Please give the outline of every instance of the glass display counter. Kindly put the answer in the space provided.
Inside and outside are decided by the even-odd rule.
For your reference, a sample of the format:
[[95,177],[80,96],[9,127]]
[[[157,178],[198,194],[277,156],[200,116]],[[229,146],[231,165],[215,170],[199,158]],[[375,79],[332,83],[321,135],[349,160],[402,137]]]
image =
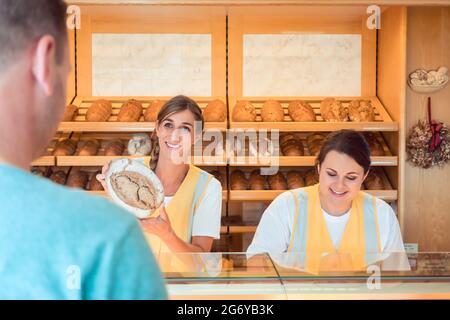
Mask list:
[[282,254],[274,255],[266,254],[250,256],[244,253],[209,253],[207,254],[182,254],[160,257],[165,260],[162,270],[167,282],[170,299],[323,299],[450,299],[450,253],[423,253],[408,255],[398,253],[382,256],[373,255],[371,264],[357,270],[346,271],[344,266],[349,256],[333,254],[334,264],[342,271],[330,270],[311,270],[304,264],[305,254]]

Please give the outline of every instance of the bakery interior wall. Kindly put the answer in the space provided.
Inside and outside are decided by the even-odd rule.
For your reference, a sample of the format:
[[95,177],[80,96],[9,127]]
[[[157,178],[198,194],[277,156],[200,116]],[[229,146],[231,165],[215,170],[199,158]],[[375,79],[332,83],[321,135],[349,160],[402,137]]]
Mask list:
[[[191,89],[194,95],[228,98],[232,100],[247,93],[257,92],[259,86],[244,86],[242,43],[235,41],[236,32],[242,32],[243,24],[258,31],[252,34],[272,34],[274,29],[278,29],[278,34],[285,34],[288,42],[296,41],[288,37],[289,32],[299,34],[299,19],[294,16],[302,12],[302,7],[297,7],[292,12],[287,8],[253,6],[249,8],[242,6],[231,7],[215,6],[146,6],[82,5],[82,29],[77,31],[77,99],[96,96],[95,87],[100,88],[103,96],[140,96],[142,91],[152,89],[151,75],[146,72],[146,63],[160,64],[169,62],[163,60],[145,61],[155,56],[155,52],[148,52],[148,44],[156,40],[147,34],[154,34],[164,41],[164,34],[196,34],[204,37],[182,39],[188,48],[190,44],[195,43],[204,48],[210,42],[211,54],[204,57],[211,62],[209,70],[205,65],[200,73],[211,73],[211,82],[205,85],[204,78],[186,90],[187,95]],[[404,153],[405,119],[411,122],[409,105],[405,113],[406,53],[406,13],[411,21],[411,9],[407,12],[405,7],[383,7],[382,28],[377,35],[362,28],[365,21],[355,17],[365,9],[352,7],[335,8],[329,7],[303,7],[303,12],[309,11],[312,16],[301,19],[300,27],[310,31],[320,26],[321,32],[344,33],[350,30],[362,29],[361,74],[360,84],[361,95],[370,96],[377,95],[391,117],[399,126],[398,130],[383,132],[383,136],[398,163],[384,168],[399,201],[393,203],[397,208],[406,242],[419,242],[420,251],[430,250],[436,242],[441,250],[449,243],[442,222],[448,223],[449,219],[445,212],[445,205],[441,205],[442,210],[434,213],[433,219],[429,220],[429,205],[425,210],[423,201],[410,202],[410,198],[417,192],[428,193],[438,206],[445,200],[445,191],[438,198],[438,193],[424,187],[422,191],[410,190],[419,187],[418,183],[412,186],[404,182],[410,173],[408,167],[404,168],[405,157]],[[218,251],[245,249],[251,239],[260,215],[273,196],[250,198],[243,193],[231,191],[224,187],[223,213],[226,225],[222,229],[222,242],[215,245]],[[102,77],[113,77],[127,69],[121,63],[132,50],[133,40],[144,65],[131,65],[131,72],[124,72],[135,76],[135,85],[131,85],[133,78],[111,87],[101,81]],[[417,217],[423,219],[421,226],[429,225],[437,235],[430,246],[425,246],[425,241],[432,241],[426,235],[428,230],[418,231]],[[226,178],[233,169],[243,169],[238,166],[221,166],[212,169],[219,169]],[[253,41],[255,49],[265,45],[264,41],[274,41],[267,37],[258,43],[258,38],[249,36],[246,41]],[[107,75],[94,67],[101,63],[112,68],[105,68]],[[120,46],[107,47],[114,37],[119,40]],[[99,33],[107,36],[92,41],[91,33]],[[418,37],[411,35],[408,23],[408,45]],[[358,82],[352,77],[346,81],[357,89]],[[65,171],[69,165],[84,165],[82,161],[73,163],[63,163]],[[122,38],[122,34],[133,34],[132,40]],[[286,90],[285,94],[290,95],[289,86],[279,88]],[[228,75],[227,70],[227,30],[228,34]],[[432,42],[422,30],[421,36]],[[439,25],[433,18],[429,18],[435,26]],[[205,51],[199,50],[197,54],[205,56]],[[101,80],[94,85],[94,76]],[[448,48],[440,47],[442,51],[448,53]],[[258,69],[258,65],[253,64],[254,71]],[[61,132],[62,136],[73,133]],[[448,12],[446,17],[448,33]],[[268,97],[277,92],[269,92]],[[433,107],[438,108],[437,100]],[[178,67],[174,61],[174,70]],[[419,13],[421,8],[415,8]]]
[[[449,195],[450,167],[449,163],[442,168],[421,169],[412,166],[407,162],[405,168],[405,220],[404,237],[407,242],[418,243],[420,251],[450,251],[450,199]],[[408,7],[407,75],[417,69],[435,70],[441,66],[450,67],[450,6],[445,7]],[[450,125],[450,86],[429,95],[417,93],[406,87],[406,129],[409,130],[420,119],[426,119],[427,96],[431,97],[433,118]]]

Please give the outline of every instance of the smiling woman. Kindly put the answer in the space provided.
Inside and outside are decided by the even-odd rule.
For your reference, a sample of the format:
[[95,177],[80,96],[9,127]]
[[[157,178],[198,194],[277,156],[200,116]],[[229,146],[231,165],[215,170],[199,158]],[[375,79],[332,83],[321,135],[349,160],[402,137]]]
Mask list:
[[[152,136],[152,145],[151,156],[140,159],[155,172],[163,186],[165,195],[164,206],[155,211],[149,218],[140,221],[147,239],[153,251],[158,258],[161,268],[169,271],[173,264],[162,261],[167,257],[171,257],[170,253],[201,252],[207,252],[211,250],[213,240],[220,238],[220,226],[222,195],[222,188],[220,182],[206,172],[190,164],[191,150],[196,140],[201,138],[204,122],[201,110],[195,101],[185,96],[177,96],[166,102],[158,114],[155,130]],[[107,172],[108,164],[103,168],[103,172]],[[98,179],[103,181],[104,176],[100,175]]]
[[288,191],[276,198],[266,210],[261,220],[252,243],[248,249],[248,253],[255,254],[266,252],[275,254],[287,252],[293,255],[292,263],[309,272],[316,273],[324,271],[362,271],[369,265],[374,263],[383,264],[389,268],[404,270],[409,268],[396,215],[387,203],[361,191],[361,187],[370,169],[370,148],[362,135],[350,130],[342,130],[329,135],[321,149],[316,161],[316,165],[319,176],[319,183],[313,186]]

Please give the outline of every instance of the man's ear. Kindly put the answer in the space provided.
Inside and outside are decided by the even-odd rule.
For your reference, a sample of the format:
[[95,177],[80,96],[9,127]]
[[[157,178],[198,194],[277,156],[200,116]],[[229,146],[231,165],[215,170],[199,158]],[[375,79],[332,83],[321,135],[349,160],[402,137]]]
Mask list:
[[54,37],[49,35],[45,35],[39,39],[33,52],[32,71],[37,83],[48,97],[53,94],[55,82],[55,74],[54,70],[56,63],[55,64],[56,55],[55,57],[56,43]]

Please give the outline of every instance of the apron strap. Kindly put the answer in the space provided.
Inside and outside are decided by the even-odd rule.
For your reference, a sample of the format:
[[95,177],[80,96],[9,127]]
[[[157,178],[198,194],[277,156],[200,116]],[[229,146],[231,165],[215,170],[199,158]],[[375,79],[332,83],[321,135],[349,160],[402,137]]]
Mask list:
[[193,199],[189,215],[189,223],[188,238],[189,242],[190,242],[192,238],[193,220],[194,214],[202,200],[204,195],[206,192],[207,186],[211,180],[213,176],[203,171],[201,171],[196,185]]

